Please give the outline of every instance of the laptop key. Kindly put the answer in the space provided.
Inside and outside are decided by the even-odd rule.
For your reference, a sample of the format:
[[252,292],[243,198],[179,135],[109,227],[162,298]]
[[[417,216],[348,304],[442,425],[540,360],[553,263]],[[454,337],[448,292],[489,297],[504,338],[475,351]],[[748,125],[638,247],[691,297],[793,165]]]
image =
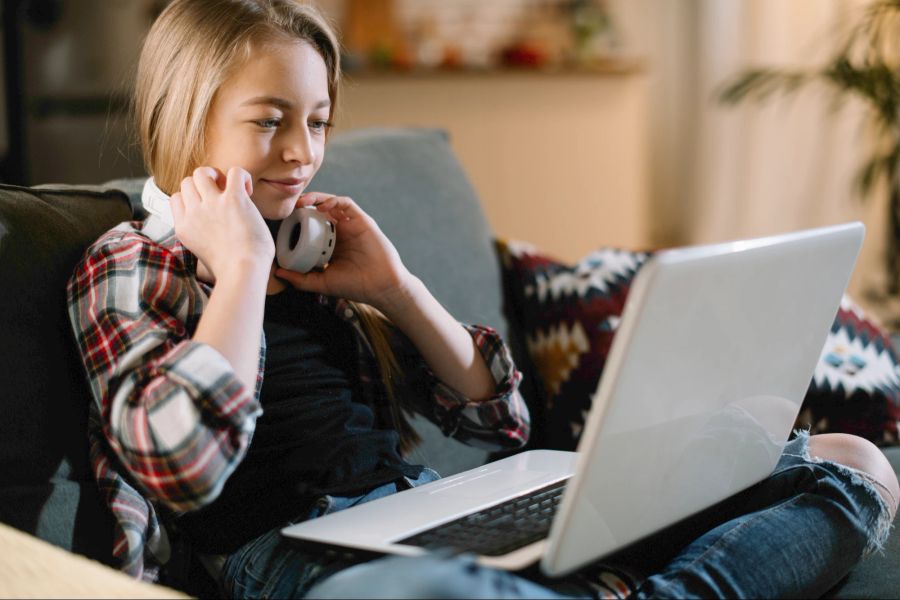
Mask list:
[[491,556],[503,555],[546,537],[566,483],[561,481],[521,497],[512,499],[398,541],[397,543],[412,545],[432,550],[445,549]]

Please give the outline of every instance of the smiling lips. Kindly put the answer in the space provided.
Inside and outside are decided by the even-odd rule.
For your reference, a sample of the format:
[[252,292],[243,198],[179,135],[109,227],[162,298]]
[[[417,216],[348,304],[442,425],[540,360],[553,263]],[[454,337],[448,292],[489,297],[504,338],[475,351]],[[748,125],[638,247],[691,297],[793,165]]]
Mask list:
[[302,192],[308,180],[306,179],[291,178],[275,179],[263,179],[261,181],[288,195],[295,195]]

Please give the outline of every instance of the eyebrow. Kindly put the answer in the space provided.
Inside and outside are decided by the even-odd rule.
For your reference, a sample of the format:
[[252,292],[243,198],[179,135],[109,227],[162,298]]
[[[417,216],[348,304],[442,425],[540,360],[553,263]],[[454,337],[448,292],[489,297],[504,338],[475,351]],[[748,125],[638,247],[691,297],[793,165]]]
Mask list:
[[[293,108],[294,104],[286,99],[274,96],[257,96],[242,102],[240,106],[265,105],[269,105],[285,109],[289,109]],[[328,98],[317,103],[314,107],[314,109],[319,109],[329,107],[331,103]]]

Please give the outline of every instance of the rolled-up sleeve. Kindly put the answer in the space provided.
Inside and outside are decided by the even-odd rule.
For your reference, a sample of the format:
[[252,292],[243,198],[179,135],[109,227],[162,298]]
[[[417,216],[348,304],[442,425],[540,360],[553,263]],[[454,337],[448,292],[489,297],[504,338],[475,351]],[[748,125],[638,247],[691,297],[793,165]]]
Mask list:
[[92,247],[73,274],[68,287],[69,316],[103,427],[104,438],[135,482],[148,496],[178,513],[191,510],[212,502],[245,453],[261,409],[253,393],[236,376],[228,360],[211,346],[190,340],[189,323],[196,323],[206,298],[177,256],[168,250],[134,233],[104,238]]
[[443,433],[471,446],[489,450],[512,449],[523,446],[528,440],[530,428],[529,412],[519,390],[522,374],[517,370],[508,347],[496,331],[488,326],[463,324],[470,335],[489,369],[495,383],[494,392],[489,398],[473,400],[437,378],[428,368],[421,356],[415,353],[427,392],[419,394],[414,400],[415,409],[437,425]]

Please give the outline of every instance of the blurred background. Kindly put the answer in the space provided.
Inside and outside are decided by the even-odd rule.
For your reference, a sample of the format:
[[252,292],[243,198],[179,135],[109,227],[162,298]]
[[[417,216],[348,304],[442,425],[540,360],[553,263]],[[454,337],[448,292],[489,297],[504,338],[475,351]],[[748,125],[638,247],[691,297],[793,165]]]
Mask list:
[[[597,247],[651,248],[762,235],[856,219],[865,221],[869,235],[849,290],[854,298],[889,327],[900,330],[898,189],[900,80],[896,45],[900,38],[899,0],[315,0],[342,32],[347,71],[337,131],[372,126],[422,126],[446,128],[498,237],[529,241],[548,254],[573,262]],[[0,181],[13,184],[92,183],[144,173],[127,117],[131,80],[144,34],[168,0],[3,0],[2,61],[4,92],[0,97]]]

